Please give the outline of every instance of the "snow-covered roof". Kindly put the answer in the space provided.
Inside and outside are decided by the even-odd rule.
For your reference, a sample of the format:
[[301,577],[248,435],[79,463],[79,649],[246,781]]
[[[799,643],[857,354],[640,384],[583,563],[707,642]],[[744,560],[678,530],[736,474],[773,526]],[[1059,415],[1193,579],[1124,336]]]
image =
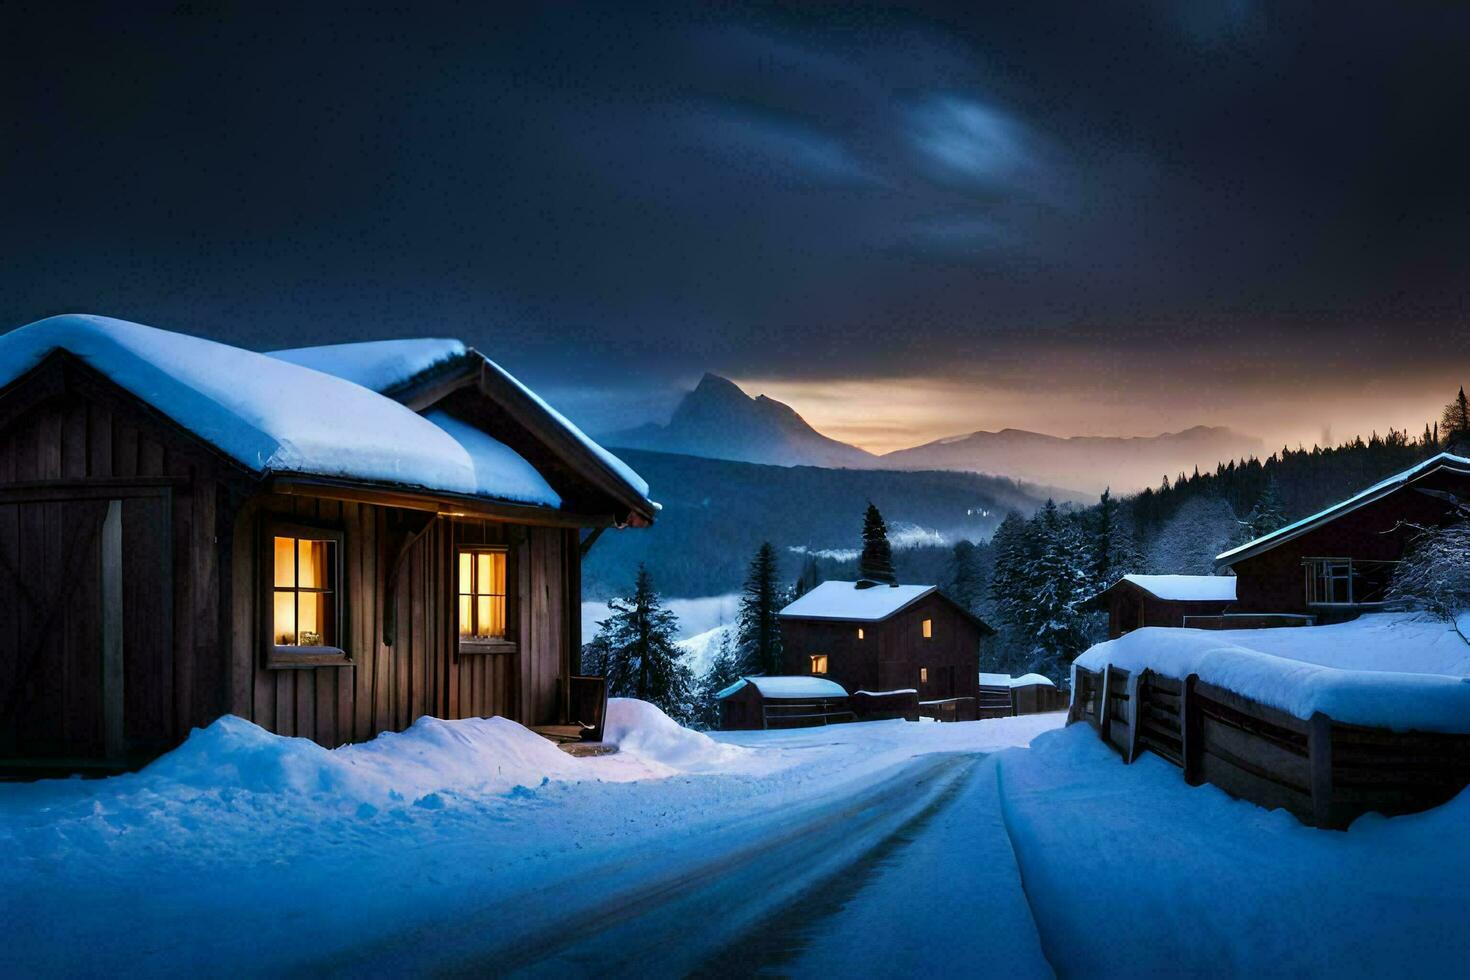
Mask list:
[[381,393],[398,387],[445,362],[466,355],[467,349],[461,341],[455,339],[412,338],[340,344],[270,351],[269,356],[336,376]]
[[1178,601],[1234,601],[1236,597],[1236,577],[1227,575],[1216,576],[1169,574],[1158,575],[1126,574],[1122,579],[1143,589],[1160,599]]
[[1442,452],[1402,472],[1389,477],[1349,498],[1314,514],[1220,554],[1215,559],[1216,564],[1229,564],[1292,539],[1320,525],[1381,498],[1420,477],[1442,468],[1470,471],[1470,458]]
[[987,687],[1001,687],[1016,688],[1035,685],[1055,686],[1054,682],[1042,675],[1034,673],[1028,673],[1015,678],[1008,674],[980,672],[979,677],[979,685]]
[[609,452],[497,363],[472,348],[467,348],[458,340],[425,338],[352,343],[274,351],[270,356],[337,376],[381,393],[389,392],[447,362],[462,358],[473,358],[524,395],[600,461],[639,496],[657,510],[659,505],[650,501],[648,483],[618,457]]
[[890,586],[881,584],[860,589],[854,581],[828,581],[822,583],[782,609],[780,615],[786,618],[804,618],[867,622],[874,622],[888,618],[903,608],[935,591],[937,587],[932,585],[906,585]]
[[67,351],[253,473],[344,478],[556,507],[561,501],[530,464],[507,447],[482,432],[439,412],[425,418],[395,401],[351,381],[284,360],[205,339],[102,316],[73,314],[46,318],[0,336],[0,385],[11,383],[57,349]]
[[723,699],[737,693],[748,684],[754,686],[762,696],[778,698],[817,697],[847,697],[847,691],[834,681],[819,677],[795,675],[791,676],[765,676],[745,677],[717,693],[715,698]]

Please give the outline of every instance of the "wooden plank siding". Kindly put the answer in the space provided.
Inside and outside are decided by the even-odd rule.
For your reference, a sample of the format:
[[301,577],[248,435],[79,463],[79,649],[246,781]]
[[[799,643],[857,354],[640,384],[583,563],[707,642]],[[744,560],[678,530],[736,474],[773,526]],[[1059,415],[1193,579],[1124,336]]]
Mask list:
[[[54,365],[0,390],[0,604],[0,696],[24,706],[0,723],[0,764],[103,758],[101,552],[98,530],[111,500],[121,500],[123,721],[129,765],[146,760],[230,712],[280,734],[306,737],[328,747],[406,728],[422,715],[456,718],[501,714],[532,725],[559,721],[581,604],[576,530],[436,515],[308,494],[262,494],[260,482],[130,396],[75,367]],[[260,580],[261,523],[274,516],[341,530],[342,643],[351,660],[346,666],[267,670],[263,650]],[[508,653],[459,653],[454,552],[460,543],[505,545],[510,554],[515,587],[509,602],[516,644]],[[28,596],[32,588],[69,604],[53,630]],[[404,526],[428,527],[405,548]],[[34,676],[20,677],[35,651],[41,652]],[[390,603],[396,621],[388,642]]]
[[[233,704],[250,710],[246,716],[277,733],[310,738],[326,746],[370,739],[380,732],[404,730],[423,715],[447,718],[506,716],[534,725],[558,720],[558,696],[567,658],[562,625],[564,603],[580,601],[564,592],[562,529],[439,517],[403,554],[392,596],[386,594],[396,556],[389,508],[293,495],[263,495],[252,500],[237,523],[232,556],[236,621],[232,644]],[[342,636],[349,665],[269,670],[264,664],[255,595],[263,520],[272,515],[343,531],[342,586],[345,590]],[[516,611],[518,646],[517,652],[460,654],[458,646],[455,565],[457,545],[506,545],[520,585]],[[383,607],[392,602],[397,626],[392,645],[384,640]]]

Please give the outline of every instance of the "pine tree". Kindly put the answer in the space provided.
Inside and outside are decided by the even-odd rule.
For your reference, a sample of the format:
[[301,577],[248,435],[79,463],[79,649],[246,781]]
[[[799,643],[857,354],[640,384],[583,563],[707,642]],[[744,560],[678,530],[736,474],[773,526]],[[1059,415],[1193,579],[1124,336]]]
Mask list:
[[1026,599],[1020,624],[1032,641],[1032,659],[1030,669],[1058,681],[1064,678],[1073,659],[1091,644],[1086,614],[1078,606],[1089,596],[1089,568],[1092,558],[1088,544],[1076,521],[1063,517],[1050,499],[1028,528],[1034,540],[1034,557],[1022,567],[1021,583]]
[[896,577],[893,569],[891,548],[887,535],[886,525],[877,507],[870,501],[865,514],[862,532],[863,546],[859,562],[859,580],[877,583],[896,584]]
[[721,631],[719,646],[706,671],[699,680],[699,693],[694,721],[694,726],[708,731],[717,728],[719,723],[719,702],[715,696],[751,672],[732,640],[732,634],[729,628]]
[[1144,559],[1138,546],[1132,523],[1108,487],[1102,494],[1092,516],[1092,557],[1090,590],[1094,593],[1108,587],[1126,574],[1146,571]]
[[959,605],[973,613],[978,612],[984,591],[977,549],[973,543],[962,539],[955,544],[950,558],[950,576],[945,591]]
[[1441,421],[1442,437],[1446,446],[1452,450],[1463,449],[1470,440],[1470,405],[1462,385],[1455,399],[1446,405],[1443,411]]
[[1002,624],[1013,630],[1019,629],[1025,618],[1023,612],[1026,602],[1023,580],[1025,567],[1032,556],[1027,521],[1016,512],[1007,514],[992,536],[991,543],[994,564],[988,591],[991,602]]
[[808,555],[804,562],[800,573],[792,589],[792,598],[798,598],[817,587],[823,580],[817,561],[814,556]]
[[753,671],[777,675],[783,672],[783,651],[778,615],[788,598],[778,584],[778,563],[775,548],[767,541],[761,545],[751,562],[743,588],[738,617],[738,646],[740,654]]
[[1240,524],[1239,544],[1250,541],[1279,529],[1287,523],[1284,514],[1280,496],[1279,486],[1273,472],[1267,479],[1265,487],[1248,515]]
[[607,676],[609,695],[635,698],[652,703],[681,724],[689,721],[693,712],[693,678],[690,670],[682,661],[683,654],[676,645],[677,620],[673,613],[665,608],[646,567],[640,563],[632,595],[610,600],[610,617],[598,623],[599,631],[584,653],[584,668]]

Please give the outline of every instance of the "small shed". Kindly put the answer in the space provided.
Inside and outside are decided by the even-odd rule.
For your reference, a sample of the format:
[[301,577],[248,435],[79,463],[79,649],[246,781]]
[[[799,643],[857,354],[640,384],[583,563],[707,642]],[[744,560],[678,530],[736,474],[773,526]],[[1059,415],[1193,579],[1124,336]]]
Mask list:
[[846,690],[835,682],[820,677],[804,676],[759,676],[742,678],[716,695],[720,705],[720,730],[756,730],[813,727],[856,720]]
[[979,678],[981,695],[979,716],[983,719],[1064,710],[1066,706],[1066,695],[1048,678],[1035,672],[1016,677],[998,673],[980,673]]
[[1091,608],[1108,610],[1109,616],[1109,638],[1117,638],[1136,629],[1150,626],[1183,627],[1185,617],[1218,616],[1226,612],[1236,601],[1236,579],[1232,576],[1128,574],[1086,602]]

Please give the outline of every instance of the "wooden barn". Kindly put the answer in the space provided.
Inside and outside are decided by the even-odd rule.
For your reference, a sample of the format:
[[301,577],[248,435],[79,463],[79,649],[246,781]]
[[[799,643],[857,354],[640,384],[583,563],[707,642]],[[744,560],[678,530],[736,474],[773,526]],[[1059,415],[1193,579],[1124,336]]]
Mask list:
[[226,713],[330,746],[405,728],[422,714],[451,718],[500,714],[531,725],[577,723],[569,703],[580,644],[580,558],[602,528],[648,524],[656,513],[642,481],[488,359],[454,341],[396,341],[264,354],[109,318],[73,315],[49,318],[0,337],[0,655],[0,771],[113,771],[139,765]]
[[758,730],[812,727],[855,721],[847,692],[840,685],[820,677],[802,676],[757,676],[743,678],[718,693],[721,730]]
[[1236,598],[1236,579],[1230,576],[1127,574],[1088,601],[1086,607],[1107,610],[1109,617],[1109,638],[1116,638],[1141,627],[1183,627],[1187,617],[1218,616],[1230,609]]
[[1352,618],[1364,611],[1383,607],[1394,569],[1415,532],[1414,526],[1437,526],[1452,517],[1454,499],[1470,500],[1470,459],[1443,452],[1406,471],[1389,478],[1321,512],[1217,556],[1216,567],[1232,569],[1237,582],[1235,612],[1311,615],[1322,623]]
[[829,581],[821,584],[782,609],[780,616],[787,673],[827,677],[849,690],[881,692],[912,688],[918,692],[921,713],[944,720],[972,720],[977,717],[978,667],[983,637],[994,634],[989,626],[930,585],[892,585],[857,582]]

